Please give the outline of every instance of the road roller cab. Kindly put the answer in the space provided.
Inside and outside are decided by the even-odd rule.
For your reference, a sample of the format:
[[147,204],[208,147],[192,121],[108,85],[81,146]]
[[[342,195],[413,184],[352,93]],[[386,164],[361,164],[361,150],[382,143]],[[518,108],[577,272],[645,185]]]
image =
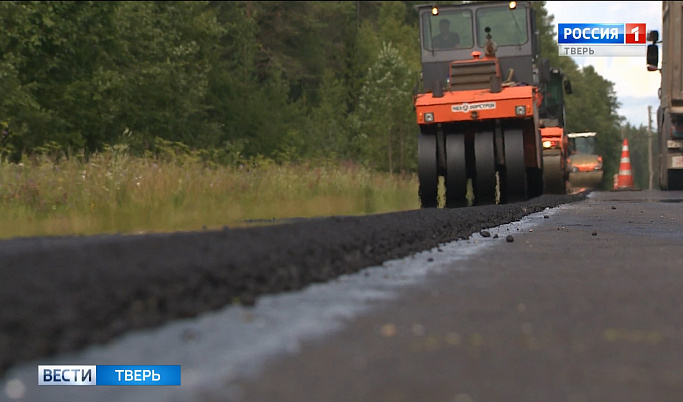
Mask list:
[[585,189],[595,189],[600,187],[603,177],[603,161],[602,157],[596,153],[596,146],[595,142],[596,132],[585,132],[581,133],[568,133],[570,154],[567,160],[569,175],[570,192],[574,192],[581,191]]
[[537,65],[539,50],[533,8],[530,2],[478,2],[458,5],[415,6],[419,14],[422,67],[421,81],[415,92],[414,103],[419,130],[418,157],[419,194],[422,207],[438,207],[439,177],[443,178],[446,207],[505,203],[525,200],[543,194],[543,161],[538,109],[542,99],[538,90],[539,76]]

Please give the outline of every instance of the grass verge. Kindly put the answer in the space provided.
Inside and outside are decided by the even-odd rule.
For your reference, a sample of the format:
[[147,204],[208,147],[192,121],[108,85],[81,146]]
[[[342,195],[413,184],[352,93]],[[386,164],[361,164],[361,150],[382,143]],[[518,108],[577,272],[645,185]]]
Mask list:
[[0,163],[0,238],[35,236],[86,235],[109,233],[140,233],[211,229],[226,226],[246,226],[248,221],[259,221],[288,218],[339,215],[359,215],[413,209],[418,208],[417,179],[414,175],[392,175],[373,171],[352,163],[292,164],[281,165],[262,159],[237,167],[212,167],[195,160],[161,160],[150,158],[136,158],[112,150],[92,156],[86,163],[73,158],[59,163],[40,157],[27,164]]

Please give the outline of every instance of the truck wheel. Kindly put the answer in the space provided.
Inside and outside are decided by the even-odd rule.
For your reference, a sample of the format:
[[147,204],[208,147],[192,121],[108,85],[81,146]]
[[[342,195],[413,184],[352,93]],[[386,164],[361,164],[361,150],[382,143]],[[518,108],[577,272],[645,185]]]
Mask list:
[[536,168],[532,168],[527,170],[528,190],[528,198],[534,198],[543,195],[544,183],[543,170]]
[[474,201],[476,205],[488,205],[496,203],[496,168],[494,146],[494,136],[492,132],[476,132],[474,138],[475,171],[474,190]]
[[467,194],[467,177],[466,166],[465,143],[465,135],[460,133],[453,133],[446,136],[446,175],[445,179],[446,189],[446,208],[466,207],[468,205]]
[[552,156],[543,156],[543,182],[544,188],[543,192],[547,194],[567,194],[565,178],[565,173],[561,165],[561,155],[554,155]]
[[683,190],[683,170],[677,169],[668,169],[668,190]]
[[505,166],[502,173],[502,181],[501,202],[506,203],[518,202],[527,200],[527,179],[524,156],[524,152],[523,133],[521,128],[504,130],[504,142]]
[[430,134],[420,133],[418,139],[418,171],[419,187],[418,189],[421,208],[434,208],[438,207],[438,183],[437,160],[437,148],[436,135]]

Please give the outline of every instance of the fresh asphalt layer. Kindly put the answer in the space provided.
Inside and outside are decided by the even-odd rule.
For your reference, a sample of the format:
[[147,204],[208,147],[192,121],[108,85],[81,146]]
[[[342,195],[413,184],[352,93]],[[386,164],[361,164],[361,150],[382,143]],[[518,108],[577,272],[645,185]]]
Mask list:
[[401,258],[454,240],[467,238],[480,230],[515,221],[532,213],[585,199],[585,193],[571,196],[544,196],[516,204],[455,209],[430,209],[357,217],[332,217],[298,221],[279,225],[216,231],[128,236],[105,236],[13,239],[0,241],[0,306],[0,379],[12,367],[22,362],[82,349],[90,345],[105,343],[131,330],[155,327],[175,319],[193,317],[231,304],[252,305],[263,295],[294,291],[394,259]]

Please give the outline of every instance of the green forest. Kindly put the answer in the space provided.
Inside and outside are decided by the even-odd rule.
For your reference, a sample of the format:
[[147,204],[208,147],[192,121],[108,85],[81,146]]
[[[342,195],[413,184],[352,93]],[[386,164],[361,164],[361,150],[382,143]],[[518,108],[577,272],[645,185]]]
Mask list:
[[[299,2],[286,1],[98,2],[36,2],[0,1],[0,19],[4,29],[0,39],[0,120],[3,126],[0,150],[3,161],[18,162],[35,155],[84,156],[116,147],[136,156],[156,155],[161,152],[190,153],[215,164],[234,165],[259,157],[273,162],[350,161],[383,172],[414,172],[417,164],[417,127],[412,106],[412,91],[420,74],[418,18],[413,6],[422,2],[385,1]],[[623,118],[617,115],[618,99],[611,84],[590,67],[579,69],[571,58],[558,56],[557,44],[552,34],[553,18],[544,8],[545,2],[534,2],[542,38],[542,51],[553,67],[560,67],[572,82],[573,94],[568,96],[567,119],[568,131],[598,131],[598,151],[605,156],[606,184],[618,170]],[[628,126],[627,135],[645,130]]]

